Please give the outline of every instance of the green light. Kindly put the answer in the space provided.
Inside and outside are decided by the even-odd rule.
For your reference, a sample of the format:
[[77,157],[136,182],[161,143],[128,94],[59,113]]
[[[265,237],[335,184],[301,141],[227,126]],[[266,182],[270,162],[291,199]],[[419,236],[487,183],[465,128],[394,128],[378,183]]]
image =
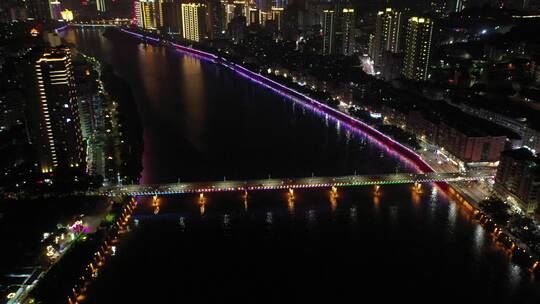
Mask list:
[[110,213],[106,215],[105,220],[105,221],[110,223],[114,221],[115,217],[115,215]]

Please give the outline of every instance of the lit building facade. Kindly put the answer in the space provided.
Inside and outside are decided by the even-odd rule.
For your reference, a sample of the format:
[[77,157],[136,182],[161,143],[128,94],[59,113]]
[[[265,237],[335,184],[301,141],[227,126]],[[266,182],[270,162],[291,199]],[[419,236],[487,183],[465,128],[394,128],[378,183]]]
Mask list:
[[270,13],[265,11],[259,10],[259,23],[261,26],[265,26],[266,25],[266,21],[271,19],[271,17]]
[[96,8],[98,12],[106,12],[107,10],[106,0],[96,0]]
[[251,7],[250,9],[248,21],[246,21],[250,24],[260,24],[260,14],[259,9],[258,9],[255,7]]
[[69,22],[73,20],[74,17],[73,12],[73,11],[66,9],[61,12],[61,18],[65,21]]
[[195,3],[183,3],[181,7],[182,9],[182,30],[183,38],[189,40],[197,42],[201,41],[206,38],[207,34],[207,7],[205,4]]
[[279,31],[281,31],[283,27],[284,9],[279,7],[272,7],[271,10],[271,20],[274,20],[276,24],[278,32]]
[[158,11],[159,7],[154,0],[136,0],[135,3],[135,13],[136,23],[140,28],[149,29],[155,29],[159,26],[158,17],[159,12]]
[[236,16],[235,13],[235,6],[233,3],[229,3],[229,2],[225,0],[226,1],[222,1],[222,4],[224,13],[223,18],[224,16],[224,27],[226,27],[232,20]]
[[330,55],[334,53],[335,49],[335,39],[336,15],[334,10],[326,9],[323,10],[322,19],[323,23],[322,26],[323,44],[322,55]]
[[355,25],[355,13],[354,9],[350,8],[345,8],[342,10],[341,21],[342,43],[342,54],[346,56],[352,56],[355,50],[355,39],[354,35]]
[[428,69],[429,65],[433,32],[433,21],[427,18],[413,17],[409,19],[407,30],[405,45],[405,52],[403,72],[402,73],[404,77],[411,80],[422,81],[426,80],[428,77]]
[[495,187],[496,193],[504,199],[517,203],[522,209],[529,214],[534,214],[538,207],[538,202],[540,199],[540,158],[532,153],[529,149],[521,148],[522,149],[509,150],[502,153],[495,180]]
[[62,18],[61,12],[62,10],[62,6],[59,0],[54,0],[50,2],[50,11],[51,19],[56,20],[61,20]]
[[383,55],[385,51],[396,53],[400,52],[401,50],[402,20],[402,13],[392,8],[387,8],[383,11],[377,12],[375,31],[372,37],[370,47],[370,56],[374,63],[375,68],[380,70],[384,65],[384,59]]
[[34,89],[37,97],[31,106],[33,114],[31,133],[32,142],[37,149],[39,156],[39,163],[42,172],[46,173],[68,168],[83,167],[84,157],[84,150],[74,83],[73,68],[71,61],[71,54],[69,48],[55,48],[42,54],[34,63],[35,80],[36,85]]
[[453,12],[459,13],[460,12],[464,9],[466,5],[466,1],[464,0],[453,0],[453,3],[451,0],[450,3],[453,4],[451,8]]

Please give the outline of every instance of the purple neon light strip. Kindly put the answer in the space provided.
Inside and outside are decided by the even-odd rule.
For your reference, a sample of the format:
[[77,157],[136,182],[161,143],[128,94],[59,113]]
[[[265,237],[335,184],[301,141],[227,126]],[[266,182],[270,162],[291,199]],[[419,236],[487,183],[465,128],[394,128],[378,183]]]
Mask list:
[[[361,132],[387,149],[387,151],[396,153],[414,166],[415,166],[417,170],[424,172],[434,172],[433,168],[423,160],[416,153],[392,139],[370,126],[344,113],[340,112],[305,95],[295,91],[261,75],[253,72],[241,66],[237,65],[231,66],[224,64],[223,65],[235,71],[241,75],[269,88],[276,92],[285,96],[301,102],[316,112],[325,114],[353,129]],[[279,86],[281,88],[301,96],[312,103],[304,103],[301,99],[290,94],[277,89],[270,85],[256,78],[261,78]],[[379,136],[388,141],[394,144],[397,144],[397,148],[404,149],[406,153],[411,154],[411,156],[407,156],[402,152],[394,150],[395,149],[390,150],[387,143],[385,143],[377,138],[376,136]],[[339,116],[349,119],[351,121],[359,123],[363,127],[376,134],[375,136],[367,133],[351,123],[343,120]],[[430,171],[421,168],[421,167],[418,163],[419,163]],[[247,73],[254,75],[255,77],[248,75]],[[313,107],[313,104],[318,107],[317,108]],[[241,71],[235,68],[239,67]],[[331,113],[328,113],[329,109]]]
[[143,39],[145,38],[155,42],[159,42],[160,41],[159,39],[148,36],[147,36],[137,33],[125,30],[126,29],[119,29],[124,32],[135,36],[139,38]]
[[172,43],[172,45],[179,49],[180,49],[187,52],[191,52],[202,55],[206,56],[212,59],[218,59],[219,57],[213,54],[202,51],[187,47],[174,43]]
[[[206,59],[215,60],[219,57],[213,54],[198,50],[180,45],[175,43],[171,43],[173,46],[180,50],[188,53],[197,55]],[[135,36],[142,39],[148,39],[155,42],[159,42],[161,40],[160,39],[149,36],[144,35],[134,32],[123,29],[120,29],[121,31]]]
[[364,132],[356,127],[346,123],[339,119],[324,111],[319,107],[303,101],[291,95],[277,89],[268,84],[258,80],[244,73],[229,67],[232,70],[236,72],[242,76],[247,78],[254,82],[266,87],[278,94],[291,99],[298,102],[303,106],[309,109],[309,110],[325,116],[330,119],[339,123],[343,122],[345,126],[356,132],[360,132],[371,138],[371,140],[375,142],[388,153],[393,153],[402,158],[408,163],[409,163],[418,170],[423,172],[416,163],[400,154],[396,151],[389,148],[387,144],[381,141],[375,137]]
[[67,30],[66,29],[70,26],[68,25],[64,25],[64,26],[54,29],[54,32],[59,33],[61,31]]
[[[394,144],[396,144],[402,149],[413,155],[427,167],[434,171],[426,162],[422,160],[420,156],[415,152],[409,148],[389,137],[383,133],[361,121],[333,108],[314,99],[285,86],[266,77],[252,71],[242,66],[235,64],[234,66],[249,74],[262,79],[280,87],[281,88],[294,94],[298,95],[316,105],[322,107],[336,116],[341,116],[346,118],[349,120],[359,124],[364,128],[369,130],[373,132]],[[348,122],[337,119],[340,121],[350,126],[354,127]]]

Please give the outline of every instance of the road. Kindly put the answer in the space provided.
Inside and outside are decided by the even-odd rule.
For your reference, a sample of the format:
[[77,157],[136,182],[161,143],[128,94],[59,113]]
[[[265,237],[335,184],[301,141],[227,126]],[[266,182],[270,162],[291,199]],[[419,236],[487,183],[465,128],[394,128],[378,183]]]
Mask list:
[[[446,151],[442,151],[437,147],[425,142],[421,142],[422,149],[419,153],[423,160],[424,160],[437,172],[464,172],[464,168],[460,168],[458,162],[447,155]],[[493,182],[493,178],[489,179],[465,181],[454,181],[449,183],[454,187],[454,189],[472,200],[476,204],[490,196],[492,191]],[[491,176],[494,177],[496,173],[496,168],[483,168],[479,169],[469,169],[465,175]]]

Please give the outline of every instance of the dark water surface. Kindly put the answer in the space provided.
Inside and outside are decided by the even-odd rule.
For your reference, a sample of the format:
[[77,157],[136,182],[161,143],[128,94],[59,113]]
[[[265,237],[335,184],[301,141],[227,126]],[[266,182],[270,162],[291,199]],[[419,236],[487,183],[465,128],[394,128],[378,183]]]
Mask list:
[[[88,294],[88,303],[108,303],[259,302],[270,303],[327,301],[332,302],[387,302],[391,300],[430,302],[457,300],[462,302],[539,303],[538,284],[531,282],[527,271],[510,263],[502,251],[492,244],[490,236],[434,188],[426,184],[422,194],[415,194],[407,185],[383,187],[381,197],[375,197],[370,188],[340,188],[337,200],[331,200],[328,190],[296,191],[294,203],[289,203],[285,192],[250,193],[246,208],[241,193],[210,194],[202,216],[197,197],[189,195],[163,198],[159,214],[154,216],[150,201],[142,200],[129,233],[119,242],[116,256],[111,258]],[[243,178],[330,175],[408,172],[412,170],[358,134],[252,83],[228,70],[163,47],[140,44],[131,39],[116,37],[104,38],[99,30],[70,30],[65,37],[81,51],[113,65],[117,73],[132,86],[144,128],[143,183]]]

